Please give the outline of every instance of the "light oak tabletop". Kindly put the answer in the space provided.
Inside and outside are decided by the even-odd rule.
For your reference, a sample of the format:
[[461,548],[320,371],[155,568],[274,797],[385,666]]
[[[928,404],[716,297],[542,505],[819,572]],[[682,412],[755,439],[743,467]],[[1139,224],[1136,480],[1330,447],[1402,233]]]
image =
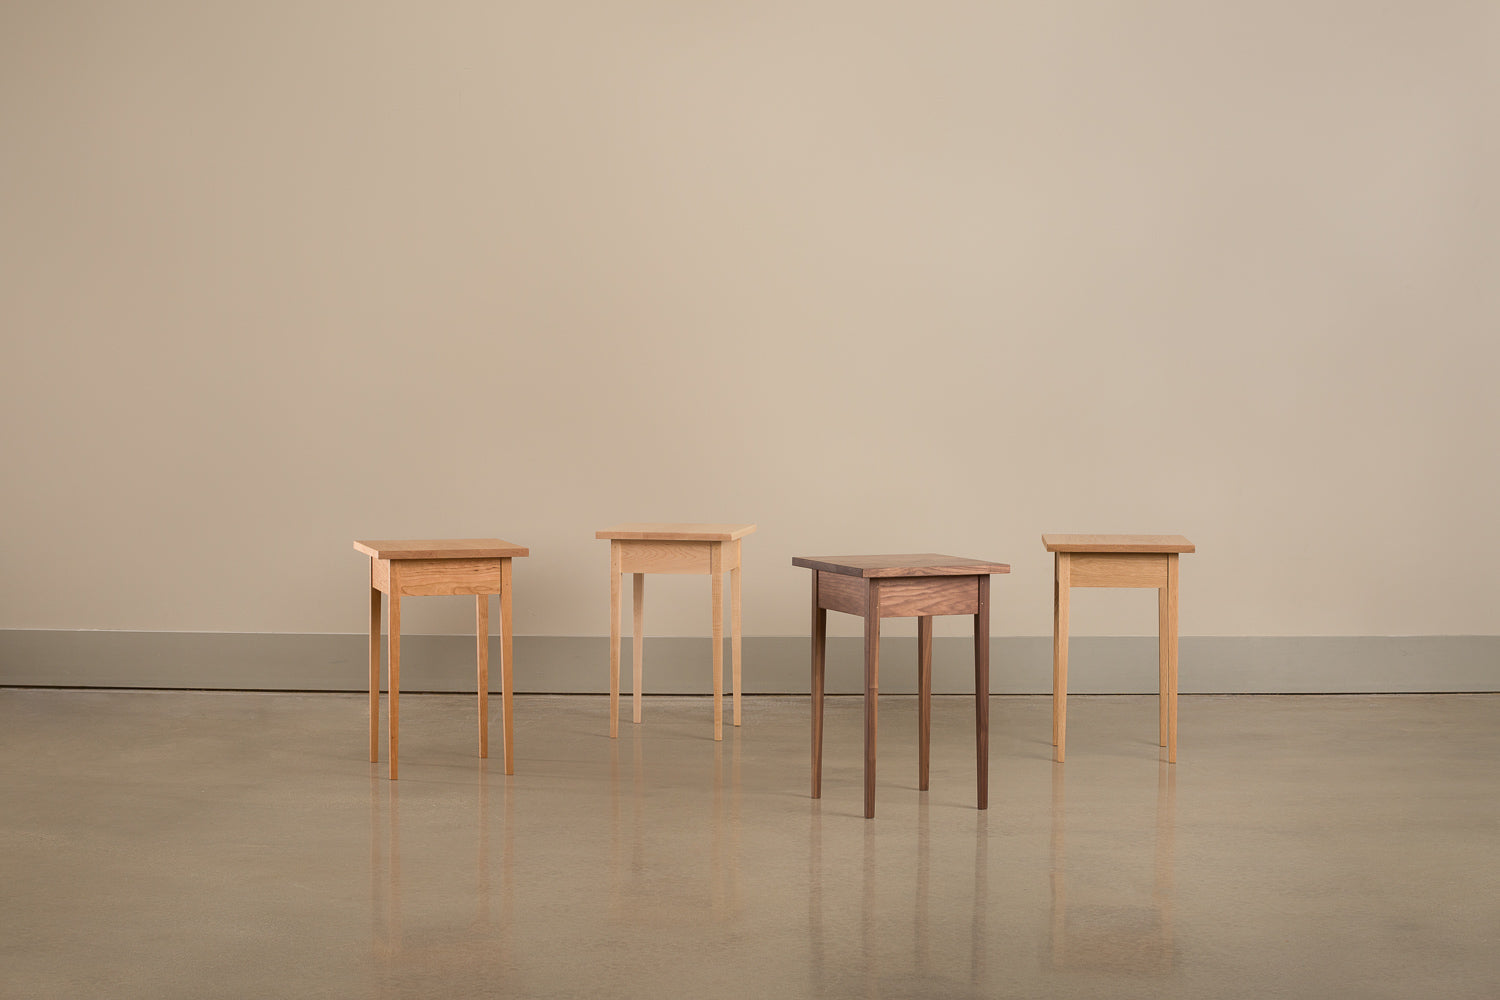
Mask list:
[[388,560],[421,559],[495,558],[524,557],[529,555],[529,548],[495,537],[478,539],[394,540],[354,541],[354,549],[377,559]]
[[981,575],[1010,573],[1008,564],[930,553],[913,554],[861,555],[807,557],[794,557],[791,562],[796,566],[857,577],[870,578]]
[[642,540],[727,541],[738,539],[756,530],[757,524],[687,523],[622,523],[596,532],[596,539],[627,540]]
[[1044,534],[1042,539],[1047,550],[1053,552],[1136,553],[1195,553],[1195,545],[1182,535],[1085,534]]

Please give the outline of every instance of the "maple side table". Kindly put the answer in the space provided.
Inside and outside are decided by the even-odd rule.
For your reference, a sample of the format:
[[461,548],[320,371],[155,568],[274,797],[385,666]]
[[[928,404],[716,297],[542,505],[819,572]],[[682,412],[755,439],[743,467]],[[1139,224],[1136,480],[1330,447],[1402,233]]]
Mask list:
[[1072,587],[1156,588],[1159,595],[1159,745],[1167,748],[1168,763],[1175,763],[1177,742],[1178,632],[1178,555],[1196,551],[1193,543],[1180,535],[1042,534],[1045,548],[1055,554],[1054,611],[1053,736],[1056,763],[1065,760],[1069,609],[1069,592]]
[[988,744],[990,575],[1011,571],[1007,564],[927,553],[918,554],[811,557],[794,557],[793,565],[812,569],[812,798],[821,798],[822,734],[827,610],[833,610],[864,617],[865,703],[865,818],[874,817],[879,653],[879,623],[881,618],[915,616],[918,620],[919,719],[919,789],[928,790],[930,753],[932,616],[969,613],[974,619],[977,778],[979,810],[987,809],[988,775]]
[[756,524],[622,523],[596,532],[596,538],[611,541],[611,594],[610,737],[618,737],[621,620],[621,574],[633,573],[633,721],[638,725],[642,721],[644,576],[648,573],[709,575],[711,579],[713,664],[714,740],[722,741],[723,635],[723,575],[727,572],[730,578],[733,713],[733,725],[741,725],[741,650],[740,539],[756,530]]
[[480,757],[488,757],[488,595],[499,594],[502,643],[501,678],[504,772],[513,775],[511,558],[529,556],[529,549],[501,539],[354,541],[354,548],[370,557],[369,690],[371,763],[378,761],[381,610],[381,594],[389,594],[388,711],[389,778],[397,779],[399,716],[400,635],[401,596],[476,595],[477,674]]

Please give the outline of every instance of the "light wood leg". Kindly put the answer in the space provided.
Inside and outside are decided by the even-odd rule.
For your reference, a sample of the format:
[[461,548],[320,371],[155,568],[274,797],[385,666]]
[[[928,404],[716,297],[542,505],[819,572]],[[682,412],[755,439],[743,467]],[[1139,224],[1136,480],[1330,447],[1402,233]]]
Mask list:
[[989,681],[990,616],[989,602],[990,576],[978,576],[978,610],[974,617],[975,671],[976,681],[976,752],[977,758],[978,810],[987,810],[988,788]]
[[380,682],[380,655],[382,600],[381,591],[372,586],[370,590],[369,653],[369,750],[371,762],[378,762]]
[[1054,553],[1053,625],[1054,637],[1052,687],[1053,694],[1052,719],[1052,744],[1055,748],[1058,743],[1058,718],[1056,701],[1058,686],[1058,669],[1059,665],[1058,646],[1060,603],[1060,556]]
[[645,573],[634,573],[633,578],[632,598],[633,602],[633,722],[639,724],[642,720],[643,674],[643,653],[644,641],[643,618]]
[[878,583],[869,579],[864,627],[865,655],[865,712],[864,727],[865,771],[865,818],[873,818],[875,805],[876,757],[878,706],[879,635],[880,631]]
[[487,594],[475,595],[476,609],[477,688],[478,696],[479,753],[480,758],[488,758],[488,696],[489,674],[489,598]]
[[1061,764],[1065,759],[1067,677],[1070,573],[1070,554],[1057,552],[1056,567],[1054,629],[1054,687],[1053,698],[1055,761]]
[[731,637],[733,710],[733,725],[737,727],[741,726],[741,704],[742,682],[741,666],[742,644],[741,613],[741,568],[737,565],[730,573]]
[[722,741],[723,645],[723,583],[721,543],[713,543],[710,548],[710,565],[712,604],[712,643],[714,722],[714,740]]
[[620,592],[621,562],[620,541],[611,539],[611,597],[610,612],[611,632],[610,657],[610,738],[618,738],[619,693],[621,596]]
[[1167,640],[1169,651],[1168,674],[1168,763],[1175,763],[1177,752],[1178,680],[1178,607],[1179,593],[1178,580],[1179,558],[1176,553],[1168,554],[1167,593]]
[[502,658],[501,671],[504,773],[509,775],[514,773],[513,666],[512,558],[502,558],[501,563],[501,582],[500,605],[502,640]]
[[827,610],[818,606],[818,571],[814,570],[812,574],[812,677],[812,798],[817,799],[821,797],[821,770],[823,735],[824,684]]
[[1164,586],[1158,589],[1159,620],[1158,625],[1159,677],[1159,746],[1166,747],[1168,742],[1169,714],[1170,656],[1168,637],[1168,588]]
[[933,620],[932,616],[917,616],[918,645],[919,699],[919,790],[929,790],[931,715],[932,651]]
[[393,559],[391,567],[391,575],[388,617],[388,743],[389,777],[392,781],[397,779],[399,715],[400,624],[400,599],[397,564]]

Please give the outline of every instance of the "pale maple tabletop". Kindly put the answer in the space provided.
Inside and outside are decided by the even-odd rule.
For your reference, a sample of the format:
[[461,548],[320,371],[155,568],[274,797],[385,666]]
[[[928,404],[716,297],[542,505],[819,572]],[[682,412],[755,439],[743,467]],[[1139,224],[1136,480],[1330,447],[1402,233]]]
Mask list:
[[730,541],[739,539],[757,530],[757,524],[675,523],[622,523],[596,532],[596,539],[602,540],[711,541]]
[[377,559],[511,558],[529,556],[529,551],[526,547],[498,538],[474,539],[392,540],[354,541],[354,549]]
[[1052,552],[1183,553],[1195,553],[1195,545],[1182,535],[1120,534],[1057,534],[1043,533],[1042,538],[1046,550]]

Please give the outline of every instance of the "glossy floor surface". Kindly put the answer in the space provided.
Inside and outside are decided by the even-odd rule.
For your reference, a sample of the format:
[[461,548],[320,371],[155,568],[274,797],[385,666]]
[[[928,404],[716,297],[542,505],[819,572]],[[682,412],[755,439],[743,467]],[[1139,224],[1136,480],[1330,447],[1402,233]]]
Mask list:
[[1047,698],[994,698],[990,810],[975,810],[972,701],[935,700],[931,791],[918,792],[914,699],[882,699],[877,818],[862,818],[861,701],[830,700],[822,801],[809,799],[807,698],[747,698],[743,727],[714,744],[706,699],[647,699],[645,723],[608,740],[605,698],[524,696],[516,701],[516,775],[477,757],[471,698],[403,697],[401,781],[366,761],[365,698],[344,695],[0,690],[0,997],[1110,997],[1497,997],[1500,988],[1500,696],[1183,697],[1179,764],[1159,762],[1154,698],[1072,698],[1067,765],[1052,764]]

